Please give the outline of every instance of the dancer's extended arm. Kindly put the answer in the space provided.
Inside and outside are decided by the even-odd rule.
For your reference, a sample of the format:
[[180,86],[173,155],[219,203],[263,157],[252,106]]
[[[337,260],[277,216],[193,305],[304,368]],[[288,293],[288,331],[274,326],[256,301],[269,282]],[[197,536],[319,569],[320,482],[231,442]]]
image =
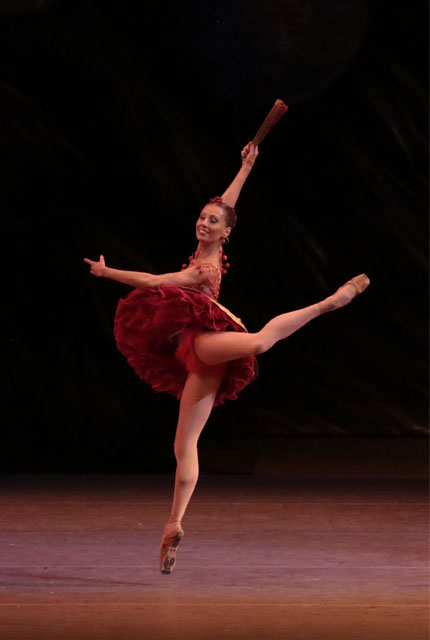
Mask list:
[[234,208],[239,197],[242,188],[254,164],[259,152],[257,147],[259,146],[250,141],[244,148],[241,153],[242,159],[242,164],[241,168],[231,184],[223,194],[222,197],[222,201]]
[[180,286],[192,286],[203,282],[207,279],[207,275],[196,266],[185,269],[179,272],[167,273],[158,275],[142,272],[122,270],[107,267],[102,254],[98,262],[85,258],[84,261],[91,265],[90,273],[98,277],[104,277],[110,279],[138,288],[150,288],[165,284]]

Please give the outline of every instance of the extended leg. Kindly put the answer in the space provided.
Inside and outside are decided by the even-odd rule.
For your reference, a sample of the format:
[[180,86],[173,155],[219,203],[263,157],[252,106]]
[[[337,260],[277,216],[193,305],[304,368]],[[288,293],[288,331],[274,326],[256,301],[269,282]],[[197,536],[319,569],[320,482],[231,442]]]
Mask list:
[[322,301],[301,309],[282,314],[272,319],[258,333],[237,333],[232,331],[222,332],[202,332],[195,340],[195,349],[198,356],[204,364],[213,365],[246,356],[259,354],[268,350],[278,341],[284,339],[321,314],[341,307],[349,303],[354,297],[368,286],[369,282],[368,277],[363,274],[353,279],[341,287],[331,296]]
[[217,364],[242,357],[263,353],[272,347],[275,342],[287,337],[316,317],[320,314],[317,303],[308,307],[283,314],[272,319],[258,333],[239,333],[231,331],[223,332],[203,332],[195,338],[195,350],[199,358],[204,364],[211,365]]

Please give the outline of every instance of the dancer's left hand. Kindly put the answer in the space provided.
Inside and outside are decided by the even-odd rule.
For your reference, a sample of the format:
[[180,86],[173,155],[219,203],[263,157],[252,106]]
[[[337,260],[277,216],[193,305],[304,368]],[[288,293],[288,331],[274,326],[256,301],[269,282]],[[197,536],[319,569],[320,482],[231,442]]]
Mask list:
[[252,168],[259,153],[258,146],[251,141],[244,147],[241,153],[242,159],[242,166],[246,166]]

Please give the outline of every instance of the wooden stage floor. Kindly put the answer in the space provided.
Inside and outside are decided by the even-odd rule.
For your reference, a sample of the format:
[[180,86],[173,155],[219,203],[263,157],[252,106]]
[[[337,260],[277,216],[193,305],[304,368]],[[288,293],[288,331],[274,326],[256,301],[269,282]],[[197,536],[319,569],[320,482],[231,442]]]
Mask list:
[[173,475],[108,475],[6,476],[1,477],[0,520],[0,640],[239,640],[428,640],[429,552],[427,482],[421,478],[331,479],[318,478],[306,479],[202,474],[183,522],[185,535],[178,551],[177,564],[171,576],[160,574],[158,562],[161,531],[168,516],[173,487]]

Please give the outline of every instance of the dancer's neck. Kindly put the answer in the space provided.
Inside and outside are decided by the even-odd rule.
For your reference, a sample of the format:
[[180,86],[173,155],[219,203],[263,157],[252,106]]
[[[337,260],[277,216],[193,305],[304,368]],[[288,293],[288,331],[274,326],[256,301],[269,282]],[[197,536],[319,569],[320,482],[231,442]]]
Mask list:
[[195,253],[195,259],[202,261],[216,262],[219,258],[220,250],[220,246],[215,243],[205,243],[199,242],[197,249]]

